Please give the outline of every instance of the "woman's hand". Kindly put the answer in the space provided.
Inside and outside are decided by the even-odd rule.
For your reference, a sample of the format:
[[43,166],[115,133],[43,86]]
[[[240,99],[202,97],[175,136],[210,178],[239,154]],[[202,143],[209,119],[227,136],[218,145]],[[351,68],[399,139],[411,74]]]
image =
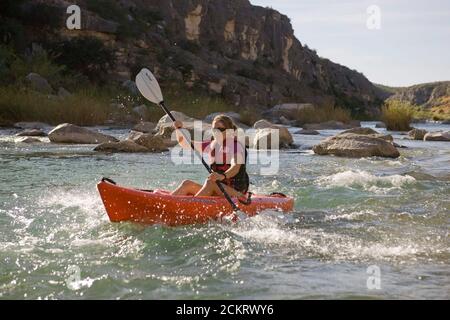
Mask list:
[[176,120],[173,124],[174,128],[177,129],[181,129],[183,126],[183,122],[178,120]]
[[208,179],[214,182],[219,181],[221,181],[225,179],[225,176],[222,174],[215,172],[214,172],[209,175]]

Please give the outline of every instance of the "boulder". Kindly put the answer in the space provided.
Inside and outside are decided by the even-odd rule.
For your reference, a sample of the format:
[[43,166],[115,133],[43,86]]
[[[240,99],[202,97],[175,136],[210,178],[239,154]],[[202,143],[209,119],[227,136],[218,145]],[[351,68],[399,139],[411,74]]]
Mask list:
[[326,139],[313,147],[313,151],[317,154],[322,155],[332,155],[346,157],[370,157],[374,156],[396,158],[400,155],[398,151],[394,145],[388,141],[379,138],[373,135],[364,135],[352,133],[343,133]]
[[53,92],[53,89],[45,78],[36,73],[30,73],[25,78],[31,88],[39,92],[47,94]]
[[444,131],[441,131],[437,132],[430,132],[424,135],[424,141],[450,141],[450,131],[442,132]]
[[286,126],[295,126],[296,122],[296,120],[290,120],[283,116],[282,116],[278,119],[279,120],[274,122],[279,123]]
[[444,122],[443,120],[441,124],[448,125],[450,125],[450,120],[444,120]]
[[389,142],[393,142],[393,138],[391,135],[385,134],[381,134],[375,130],[368,128],[356,127],[358,128],[354,128],[346,130],[338,134],[354,133],[352,134],[368,135],[385,140]]
[[357,128],[348,129],[340,133],[341,134],[350,133],[367,135],[376,134],[380,134],[377,131],[370,128],[362,127],[355,127]]
[[233,112],[218,112],[207,115],[203,120],[205,122],[211,124],[214,118],[218,115],[224,114],[225,115],[229,117],[236,123],[241,121],[241,116],[239,113]]
[[302,110],[307,109],[313,109],[315,105],[308,103],[286,103],[288,104],[283,104],[277,105],[262,114],[266,117],[274,119],[282,117],[282,116],[288,119],[295,119],[296,117]]
[[63,98],[65,98],[71,96],[71,93],[69,91],[62,87],[59,87],[58,92],[58,97]]
[[18,122],[14,124],[15,129],[16,128],[25,129],[41,129],[41,130],[47,127],[51,127],[48,124],[40,122]]
[[347,124],[344,123],[339,121],[338,121],[331,120],[326,122],[320,123],[307,124],[303,125],[304,130],[305,129],[312,130],[340,130],[349,129],[360,126],[360,124],[356,122]]
[[[257,129],[252,136],[249,136],[249,142],[251,142],[249,146],[250,148],[259,149],[276,149],[290,148],[293,142],[285,141],[279,135],[279,130],[271,128],[264,128],[262,129]],[[274,144],[273,148],[272,147],[272,141]],[[246,143],[247,145],[247,140]]]
[[122,83],[122,87],[126,89],[131,95],[138,95],[139,93],[138,89],[134,81],[130,80],[127,80]]
[[28,129],[26,130],[25,130],[16,134],[16,136],[22,137],[26,136],[33,137],[43,137],[48,135],[40,129]]
[[148,112],[147,107],[146,105],[141,105],[133,108],[133,112],[141,118],[145,118],[146,117]]
[[304,129],[294,132],[294,134],[311,135],[320,135],[320,133],[318,131],[314,130],[307,130]]
[[140,136],[145,133],[142,132],[131,130],[129,133],[128,137],[125,139],[132,140],[133,140],[133,141],[140,137]]
[[166,151],[168,150],[163,139],[163,138],[147,133],[143,133],[138,136],[135,137],[134,142],[148,149],[149,151],[154,152],[161,152]]
[[43,142],[38,138],[34,137],[20,137],[16,139],[15,138],[15,143],[25,143],[29,144],[34,143],[39,143]]
[[133,127],[132,130],[145,133],[149,133],[154,131],[156,127],[156,124],[152,122],[140,122]]
[[413,140],[424,140],[424,137],[427,133],[427,131],[423,129],[417,129],[415,128],[411,130],[408,133],[409,138]]
[[377,138],[382,139],[391,143],[393,143],[394,139],[393,139],[392,135],[386,134],[373,134],[375,135],[370,135]]
[[[173,111],[171,112],[175,119],[183,122],[183,127],[189,132],[191,139],[198,136],[197,140],[201,140],[203,138],[205,131],[210,130],[212,125],[190,117],[181,112]],[[159,120],[157,125],[155,129],[156,133],[155,135],[163,138],[167,146],[172,146],[176,145],[176,141],[172,140],[171,138],[174,131],[172,120],[166,115]],[[194,121],[202,125],[194,129]]]
[[[211,125],[204,122],[197,121],[199,122],[183,122],[183,128],[190,134],[190,138],[192,139],[196,138],[196,140],[201,140],[207,131],[211,129]],[[172,123],[165,123],[167,124],[159,125],[159,129],[155,135],[163,138],[164,139],[170,139],[175,129],[174,128]]]
[[51,142],[58,143],[86,144],[95,144],[107,142],[116,142],[119,140],[114,137],[107,135],[85,128],[77,126],[72,124],[65,123],[59,125],[49,132],[48,136]]
[[258,120],[253,126],[253,128],[258,130],[259,129],[274,129],[279,131],[280,146],[289,146],[293,144],[293,138],[291,134],[287,128],[282,126],[276,125],[266,120]]
[[124,141],[114,142],[106,142],[101,144],[94,148],[94,151],[105,152],[110,152],[129,153],[133,153],[137,152],[138,153],[150,152],[150,150],[143,146],[142,146],[131,140],[122,140]]
[[[171,111],[171,113],[175,119],[180,121],[187,122],[199,121],[199,120],[192,118],[188,116],[181,112],[175,111]],[[169,117],[168,115],[163,115],[158,122],[155,130],[158,131],[160,130],[161,126],[167,126],[168,124],[172,125],[172,121]]]
[[256,129],[273,128],[275,128],[280,127],[276,125],[267,120],[263,119],[254,123],[253,128]]
[[374,126],[377,128],[386,128],[386,124],[383,122],[379,122]]

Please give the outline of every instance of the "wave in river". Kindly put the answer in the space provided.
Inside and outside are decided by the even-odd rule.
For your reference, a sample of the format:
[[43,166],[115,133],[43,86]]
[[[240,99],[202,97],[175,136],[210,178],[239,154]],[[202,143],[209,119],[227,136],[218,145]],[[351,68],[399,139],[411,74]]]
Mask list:
[[400,175],[396,174],[394,175],[380,176],[372,174],[370,172],[359,170],[355,171],[351,170],[341,172],[328,176],[320,177],[317,181],[320,186],[327,187],[360,187],[365,190],[377,193],[384,193],[393,189],[398,189],[416,182],[414,177],[407,175]]

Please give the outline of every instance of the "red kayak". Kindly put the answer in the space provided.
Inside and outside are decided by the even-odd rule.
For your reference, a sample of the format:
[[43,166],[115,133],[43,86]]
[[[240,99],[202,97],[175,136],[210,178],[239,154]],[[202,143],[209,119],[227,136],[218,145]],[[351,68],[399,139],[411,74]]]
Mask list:
[[[149,224],[163,224],[172,226],[192,224],[205,223],[211,220],[216,220],[228,215],[233,214],[233,210],[224,197],[209,197],[175,196],[164,190],[143,190],[118,186],[112,180],[104,178],[97,186],[105,208],[109,217],[112,222],[131,221]],[[278,193],[270,195],[252,195],[250,199],[241,200],[233,199],[239,208],[249,216],[252,216],[264,210],[275,210],[288,212],[293,210],[294,202],[293,198]]]

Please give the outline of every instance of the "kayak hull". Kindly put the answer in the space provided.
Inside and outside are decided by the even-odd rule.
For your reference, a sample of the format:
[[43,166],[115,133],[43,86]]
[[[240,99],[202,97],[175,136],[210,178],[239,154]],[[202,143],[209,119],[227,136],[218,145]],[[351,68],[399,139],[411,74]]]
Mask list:
[[[233,210],[224,197],[204,197],[182,196],[173,196],[167,191],[162,190],[148,191],[130,188],[122,187],[108,181],[102,180],[97,186],[99,192],[110,221],[114,222],[129,221],[138,222],[146,224],[163,224],[171,226],[205,223],[211,220],[218,220],[225,216],[233,214]],[[293,210],[294,202],[293,198],[282,195],[261,196],[257,195],[253,195],[250,204],[245,205],[233,198],[240,210],[251,216],[268,209],[287,212]]]

